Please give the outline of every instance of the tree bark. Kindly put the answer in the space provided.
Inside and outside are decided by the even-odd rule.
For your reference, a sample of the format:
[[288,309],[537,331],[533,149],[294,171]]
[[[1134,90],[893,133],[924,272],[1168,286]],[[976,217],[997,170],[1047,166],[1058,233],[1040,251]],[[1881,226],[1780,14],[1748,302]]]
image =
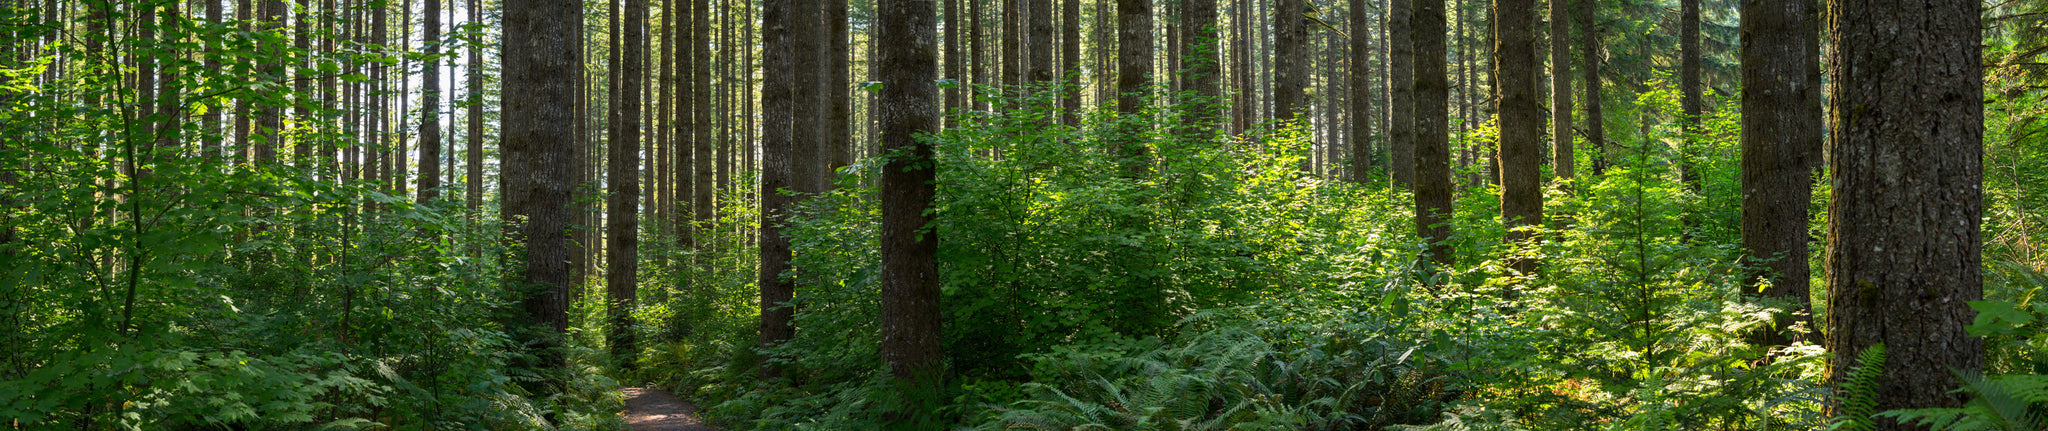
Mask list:
[[[1542,220],[1541,156],[1544,121],[1537,80],[1540,68],[1536,55],[1535,0],[1494,0],[1497,34],[1493,63],[1498,80],[1499,146],[1502,219],[1510,231],[1506,238],[1511,243],[1531,247],[1538,234],[1513,229],[1525,226],[1541,226]],[[1508,261],[1512,268],[1524,274],[1535,274],[1537,260],[1511,257]]]
[[1551,81],[1551,129],[1553,173],[1557,178],[1569,180],[1575,176],[1575,163],[1573,147],[1571,77],[1571,57],[1569,47],[1569,23],[1567,0],[1549,0],[1550,57]]
[[1303,0],[1276,0],[1274,14],[1274,27],[1275,35],[1274,48],[1275,76],[1273,82],[1273,118],[1285,121],[1297,120],[1307,110],[1306,97],[1309,53],[1306,21],[1302,14],[1306,7]]
[[848,29],[848,0],[825,0],[825,28],[829,29],[828,54],[822,92],[829,100],[824,141],[825,168],[822,174],[820,191],[834,188],[838,170],[851,164],[853,158],[851,89],[852,85],[849,58],[852,54]]
[[1351,182],[1363,184],[1369,179],[1373,162],[1371,143],[1373,139],[1373,112],[1371,100],[1371,58],[1373,51],[1371,44],[1370,0],[1352,0],[1349,6],[1350,34],[1349,46],[1350,50],[1349,80],[1350,90],[1349,99],[1351,164],[1348,169]]
[[1390,162],[1395,188],[1411,189],[1416,180],[1416,108],[1415,31],[1411,27],[1414,16],[1412,3],[1417,0],[1389,0],[1387,24],[1389,43],[1389,77],[1388,88],[1390,125],[1388,124]]
[[[1829,204],[1827,260],[1828,316],[1826,345],[1836,359],[1828,381],[1839,386],[1848,374],[1848,361],[1873,344],[1884,343],[1887,355],[1876,393],[1877,411],[1905,408],[1958,407],[1965,401],[1951,372],[1976,373],[1983,364],[1983,342],[1962,329],[1977,315],[1965,303],[1982,298],[1981,225],[1982,216],[1983,92],[1979,2],[1902,3],[1859,0],[1833,4],[1828,24],[1834,48],[1829,57],[1829,124],[1837,125],[1826,146],[1833,196]],[[1882,422],[1879,429],[1919,429]]]
[[1598,0],[1579,0],[1579,27],[1581,32],[1586,90],[1583,101],[1586,105],[1587,141],[1592,148],[1592,174],[1596,176],[1604,175],[1607,167],[1607,153],[1604,140],[1604,117],[1602,111],[1603,103],[1601,73],[1602,56],[1599,37],[1600,29],[1597,25],[1597,17],[1599,10]]
[[1429,243],[1429,254],[1437,263],[1447,266],[1453,263],[1454,257],[1449,243],[1450,231],[1448,224],[1453,211],[1447,122],[1448,86],[1446,75],[1445,11],[1443,0],[1413,0],[1414,86],[1414,129],[1415,213],[1419,237]]
[[425,0],[423,53],[427,58],[423,66],[422,114],[419,139],[420,159],[417,202],[423,205],[428,204],[437,199],[440,188],[441,133],[440,122],[440,62],[437,57],[439,53],[441,0]]
[[[1148,100],[1153,55],[1152,42],[1151,0],[1118,0],[1119,40],[1118,111],[1121,116],[1137,116],[1143,111]],[[1127,178],[1139,178],[1150,170],[1148,149],[1138,130],[1127,130],[1118,139],[1116,153],[1119,157],[1121,174]],[[1127,119],[1130,128],[1136,128],[1140,122],[1134,119]]]
[[[758,193],[760,215],[758,280],[761,314],[760,340],[763,347],[774,346],[793,337],[794,329],[791,325],[793,310],[786,304],[792,299],[795,288],[793,281],[780,275],[789,269],[791,253],[789,240],[781,234],[792,202],[782,191],[793,184],[792,153],[815,151],[798,147],[802,142],[793,139],[791,125],[796,115],[792,92],[796,90],[794,75],[815,72],[796,70],[791,28],[802,24],[792,22],[793,0],[764,0],[762,11],[762,55],[763,59],[761,155],[760,189]],[[763,379],[780,375],[774,366],[764,365],[761,369]]]
[[[1699,155],[1696,143],[1702,132],[1700,125],[1703,108],[1702,104],[1699,0],[1680,0],[1681,8],[1679,23],[1680,28],[1681,86],[1681,136],[1677,155],[1682,185],[1688,193],[1697,196],[1703,191],[1697,164]],[[1680,218],[1683,225],[1683,237],[1689,242],[1695,239],[1701,226],[1701,218],[1698,211],[1683,211]]]
[[881,180],[883,280],[882,314],[884,321],[882,356],[895,378],[904,383],[904,409],[888,418],[900,423],[920,420],[913,409],[922,409],[943,386],[940,292],[936,271],[937,234],[928,229],[935,192],[935,162],[931,145],[918,139],[919,135],[938,131],[935,43],[936,29],[933,0],[880,0],[877,33],[879,63],[877,71],[883,85],[879,100],[880,137],[885,151],[906,156],[889,158]]
[[1065,87],[1062,97],[1062,124],[1072,127],[1078,127],[1080,123],[1079,115],[1082,110],[1080,52],[1082,46],[1080,38],[1081,19],[1079,5],[1082,0],[1062,0],[1063,12],[1061,47],[1061,66],[1059,70],[1061,81]]
[[571,187],[575,169],[573,159],[582,146],[572,132],[576,120],[572,114],[580,60],[576,50],[560,49],[573,44],[582,25],[582,3],[571,0],[506,0],[504,7],[504,48],[501,52],[503,68],[502,127],[506,199],[503,208],[507,222],[525,221],[517,230],[526,246],[526,260],[520,278],[525,283],[514,291],[524,291],[530,285],[540,290],[524,296],[521,304],[528,318],[541,328],[524,338],[539,361],[535,366],[552,379],[559,379],[567,362],[561,338],[567,326],[568,287],[570,283],[569,252],[565,239],[569,230]]
[[1181,73],[1195,99],[1185,102],[1189,110],[1185,121],[1187,126],[1180,134],[1206,142],[1213,142],[1216,135],[1215,130],[1219,124],[1219,114],[1217,106],[1222,95],[1220,90],[1221,66],[1217,25],[1217,0],[1183,0],[1181,21],[1184,29],[1185,51],[1191,57],[1183,62],[1185,68]]
[[715,217],[713,203],[715,172],[714,159],[719,153],[713,153],[714,137],[712,129],[716,117],[713,111],[711,71],[713,56],[710,46],[709,0],[693,0],[697,2],[695,31],[697,43],[690,46],[696,53],[693,61],[695,82],[692,86],[695,100],[691,107],[696,119],[696,125],[694,149],[690,150],[692,166],[681,170],[694,174],[689,194],[696,224],[692,237],[697,239],[695,245],[699,252],[698,267],[705,267],[708,262],[708,242],[703,239]]
[[648,9],[647,0],[623,0],[623,22],[621,40],[618,80],[614,82],[618,118],[613,123],[607,155],[607,245],[606,264],[607,286],[607,343],[615,362],[626,369],[634,369],[636,349],[632,311],[636,304],[637,289],[638,239],[641,104],[645,31]]
[[1772,282],[1762,295],[1790,302],[1791,312],[1777,317],[1774,327],[1757,337],[1758,345],[1785,345],[1792,339],[1779,332],[1793,324],[1793,318],[1810,321],[1803,312],[1810,307],[1810,277],[1808,245],[1812,238],[1808,230],[1813,171],[1819,167],[1823,136],[1821,89],[1813,86],[1808,78],[1819,74],[1818,6],[1814,0],[1747,0],[1742,3],[1742,66],[1742,191],[1742,239],[1749,261],[1759,270],[1757,276]]

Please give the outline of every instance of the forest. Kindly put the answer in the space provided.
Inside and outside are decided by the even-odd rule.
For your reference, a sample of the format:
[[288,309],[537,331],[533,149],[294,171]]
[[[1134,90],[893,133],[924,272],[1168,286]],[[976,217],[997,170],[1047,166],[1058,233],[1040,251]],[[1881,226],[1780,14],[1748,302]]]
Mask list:
[[669,430],[635,421],[639,393],[666,392],[693,404],[690,422],[730,430],[2048,430],[2048,94],[2048,0],[0,0],[0,430]]

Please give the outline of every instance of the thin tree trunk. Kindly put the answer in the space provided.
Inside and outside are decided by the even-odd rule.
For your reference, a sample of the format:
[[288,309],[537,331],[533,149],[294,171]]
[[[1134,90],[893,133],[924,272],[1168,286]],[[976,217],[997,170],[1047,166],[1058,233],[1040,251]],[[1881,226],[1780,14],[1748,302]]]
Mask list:
[[1211,142],[1217,136],[1215,132],[1220,120],[1218,104],[1221,97],[1220,80],[1222,75],[1218,45],[1217,0],[1183,0],[1181,21],[1186,33],[1183,51],[1189,53],[1191,58],[1184,61],[1185,68],[1182,72],[1195,99],[1185,102],[1188,109],[1186,126],[1179,134],[1197,139],[1201,142]]
[[1062,32],[1061,66],[1059,70],[1061,82],[1065,85],[1062,101],[1062,124],[1072,127],[1078,127],[1080,123],[1079,115],[1082,110],[1081,85],[1080,52],[1082,48],[1080,32],[1081,20],[1079,4],[1082,0],[1062,0],[1063,11]]
[[[1829,59],[1829,123],[1836,126],[1825,147],[1831,182],[1826,269],[1828,307],[1826,346],[1837,362],[1830,368],[1829,383],[1841,386],[1849,376],[1849,359],[1880,343],[1886,350],[1882,376],[1875,381],[1875,411],[1910,408],[1959,408],[1968,398],[1954,389],[1957,376],[1979,373],[1984,361],[1983,340],[1963,330],[1979,314],[1967,305],[1983,296],[1981,247],[1984,99],[1980,3],[1972,2],[1930,3],[1908,7],[1867,0],[1837,2],[1829,8],[1828,34],[1833,37]],[[1923,429],[1879,420],[1877,430]]]
[[714,185],[714,160],[720,153],[713,153],[714,139],[712,128],[715,122],[712,99],[712,74],[713,54],[711,50],[709,10],[711,6],[710,0],[696,0],[694,34],[698,42],[690,46],[695,54],[691,62],[694,67],[692,88],[695,102],[689,105],[696,118],[694,147],[691,151],[691,165],[683,167],[678,171],[693,174],[688,194],[696,226],[691,230],[698,256],[697,266],[701,268],[709,265],[708,240],[703,237],[709,233],[710,225],[715,218],[713,203]]
[[944,104],[942,114],[944,121],[944,127],[951,128],[957,125],[953,118],[964,105],[963,91],[971,83],[962,77],[962,72],[966,65],[962,56],[960,39],[962,23],[961,0],[945,0],[943,17],[944,25],[943,73],[941,79],[949,79],[953,81],[953,87],[943,89]]
[[1550,39],[1551,103],[1551,129],[1553,173],[1558,179],[1571,180],[1575,175],[1575,161],[1573,152],[1571,60],[1569,45],[1570,38],[1567,0],[1548,0]]
[[[1697,165],[1698,151],[1695,141],[1701,139],[1701,117],[1703,110],[1701,96],[1701,68],[1699,0],[1680,0],[1681,8],[1680,18],[1681,98],[1682,116],[1680,120],[1682,132],[1677,156],[1683,186],[1687,192],[1696,196],[1702,192],[1700,173]],[[1689,242],[1696,238],[1702,220],[1699,211],[1683,211],[1681,218],[1685,240]]]
[[1598,0],[1578,0],[1580,9],[1577,15],[1581,34],[1586,88],[1583,98],[1586,105],[1587,141],[1592,148],[1592,174],[1596,176],[1604,175],[1607,167],[1607,152],[1604,141],[1604,123],[1602,85],[1600,74],[1602,59],[1599,36],[1600,29],[1597,25],[1597,16],[1599,9]]
[[822,173],[820,191],[834,188],[837,170],[851,164],[853,153],[851,120],[852,116],[851,92],[852,86],[849,58],[852,54],[848,28],[848,0],[825,0],[825,28],[829,30],[826,42],[828,57],[823,74],[822,94],[828,98],[829,106],[826,112],[823,161],[825,169]]

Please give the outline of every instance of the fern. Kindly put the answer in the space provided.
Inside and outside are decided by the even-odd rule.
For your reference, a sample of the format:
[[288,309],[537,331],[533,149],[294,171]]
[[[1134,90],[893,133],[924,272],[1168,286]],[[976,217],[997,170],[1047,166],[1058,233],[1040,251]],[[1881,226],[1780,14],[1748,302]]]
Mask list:
[[1926,426],[1935,431],[1947,430],[1968,431],[1980,430],[2029,431],[2048,429],[2048,421],[2037,406],[2048,403],[2048,376],[2034,375],[2022,375],[1987,378],[1974,375],[1958,374],[1965,384],[1957,391],[1975,395],[1961,408],[1939,408],[1894,410],[1878,413],[1879,417],[1890,417],[1902,423],[1914,423]]
[[1875,431],[1874,419],[1876,404],[1877,380],[1881,377],[1886,354],[1882,342],[1866,348],[1857,358],[1857,363],[1843,383],[1838,394],[1840,414],[1830,426],[1830,430],[1865,431]]

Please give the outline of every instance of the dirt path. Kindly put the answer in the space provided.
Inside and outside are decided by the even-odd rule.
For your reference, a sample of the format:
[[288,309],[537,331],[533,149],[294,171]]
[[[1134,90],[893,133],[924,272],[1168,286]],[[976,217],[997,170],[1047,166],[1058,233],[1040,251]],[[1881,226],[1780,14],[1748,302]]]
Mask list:
[[687,402],[678,399],[663,390],[651,388],[623,388],[628,398],[626,402],[627,412],[626,420],[633,431],[716,431],[717,429],[705,425],[696,416],[698,409]]

